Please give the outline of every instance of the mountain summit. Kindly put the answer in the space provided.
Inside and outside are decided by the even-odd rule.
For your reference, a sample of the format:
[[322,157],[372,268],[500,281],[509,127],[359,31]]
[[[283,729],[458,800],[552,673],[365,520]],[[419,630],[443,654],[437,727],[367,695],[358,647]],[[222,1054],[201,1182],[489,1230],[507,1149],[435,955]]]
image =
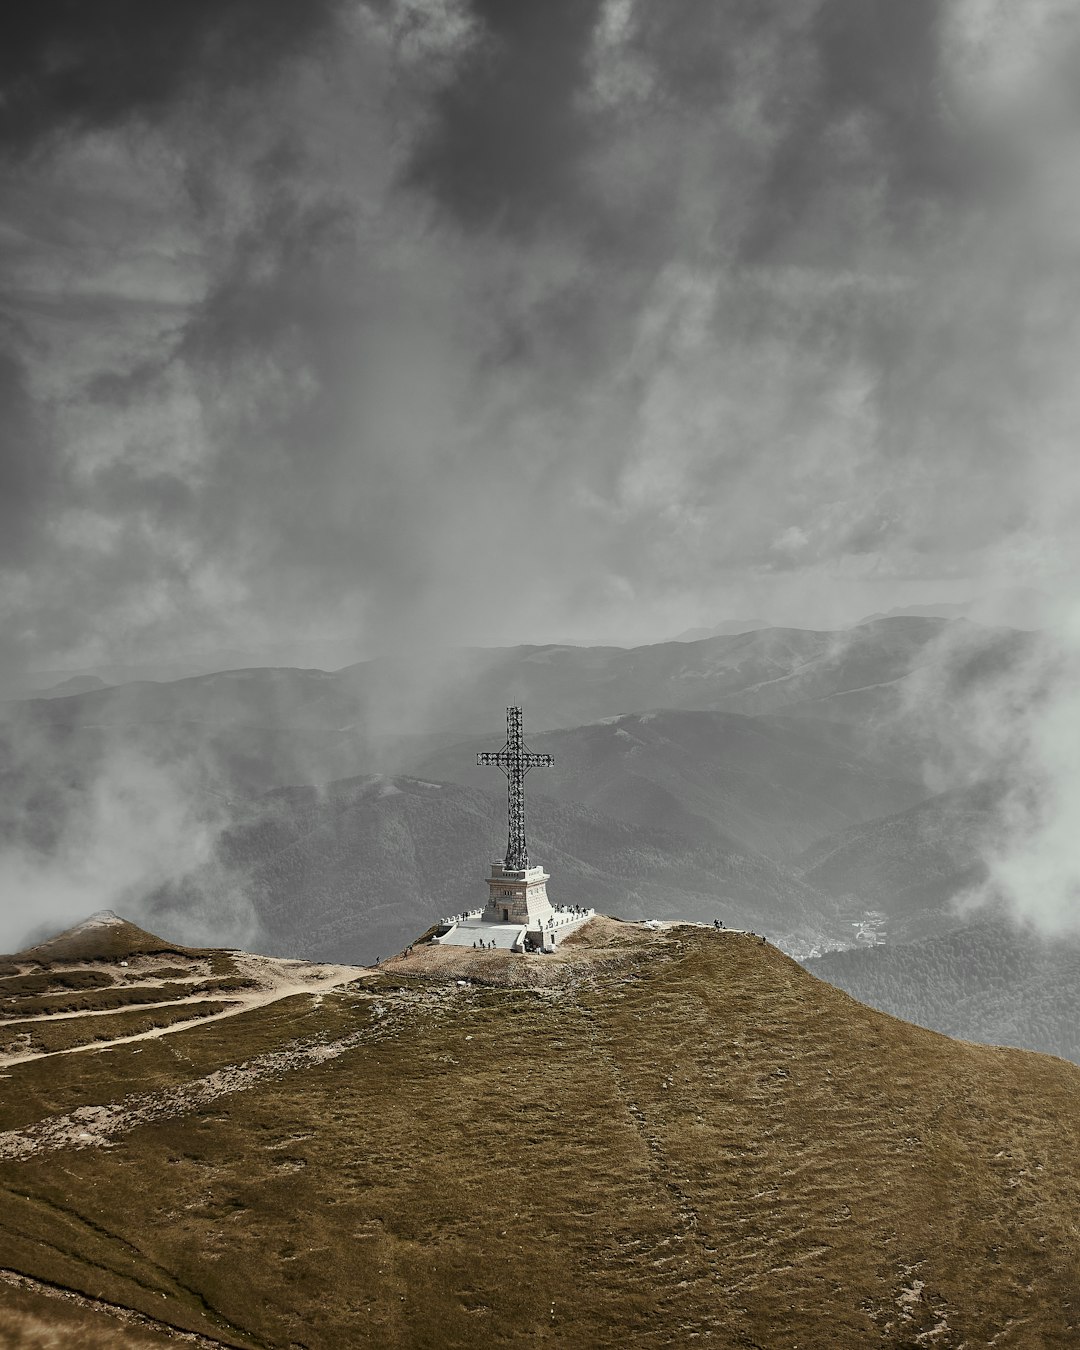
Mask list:
[[15,960],[42,962],[119,958],[144,953],[184,952],[188,949],[162,939],[130,922],[108,908],[93,913],[84,920],[53,937],[17,953]]
[[1080,1335],[1080,1068],[1049,1057],[952,1041],[864,1007],[751,934],[595,919],[548,957],[423,944],[339,988],[299,992],[259,1009],[109,1049],[13,1063],[0,1111],[0,1172],[7,1196],[0,1232],[0,1278],[17,1281],[21,1313],[40,1327],[67,1326],[79,1344],[126,1347],[179,1328],[228,1347],[386,1347],[491,1345],[825,1347],[908,1346],[1075,1346]]

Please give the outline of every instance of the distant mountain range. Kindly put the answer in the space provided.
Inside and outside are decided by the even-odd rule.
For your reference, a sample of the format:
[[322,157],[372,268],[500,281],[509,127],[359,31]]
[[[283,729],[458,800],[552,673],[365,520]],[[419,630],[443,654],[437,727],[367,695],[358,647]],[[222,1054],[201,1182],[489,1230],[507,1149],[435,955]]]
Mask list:
[[[213,861],[155,892],[146,905],[146,921],[186,941],[207,933],[227,944],[256,918],[262,948],[272,953],[347,962],[367,961],[401,948],[439,917],[484,903],[486,864],[505,850],[505,798],[460,785],[377,775],[315,788],[286,788],[236,802]],[[836,941],[841,930],[830,904],[788,868],[717,832],[710,840],[691,839],[659,827],[613,820],[578,804],[534,795],[527,804],[531,856],[552,872],[550,891],[554,903],[582,903],[625,918],[684,918],[764,931],[799,955]]]
[[[949,902],[979,875],[979,839],[993,817],[994,800],[958,795],[927,803],[919,771],[927,729],[921,680],[959,700],[1030,655],[1033,637],[944,619],[889,618],[843,634],[774,629],[638,648],[525,647],[448,653],[438,662],[369,662],[339,670],[261,669],[220,672],[162,684],[144,682],[4,705],[0,728],[0,841],[48,856],[84,803],[106,788],[116,760],[162,766],[193,818],[226,823],[218,858],[171,890],[186,915],[215,921],[231,896],[249,897],[275,948],[350,960],[407,939],[419,921],[478,900],[484,866],[502,834],[502,777],[475,767],[475,751],[502,745],[504,706],[522,702],[531,745],[555,753],[556,767],[529,777],[530,822],[538,855],[577,898],[629,914],[712,918],[717,897],[737,922],[790,936],[796,950],[837,938],[836,915],[882,911],[890,940],[939,932],[953,923]],[[332,857],[309,851],[305,833],[334,840]],[[93,894],[87,907],[131,902],[128,895]],[[953,655],[944,682],[937,667],[943,643]],[[312,795],[303,784],[329,784]]]
[[991,593],[963,602],[927,604],[895,607],[883,613],[875,613],[859,621],[860,625],[884,619],[905,616],[932,617],[950,619],[966,619],[988,626],[1001,626],[1024,630],[1034,630],[1050,627],[1061,615],[1061,604],[1051,596],[1029,587],[1020,587]]
[[973,602],[944,602],[921,605],[899,606],[886,611],[875,612],[858,620],[855,627],[899,617],[917,617],[951,619],[968,618]]
[[[353,640],[316,639],[300,642],[285,642],[267,646],[241,648],[219,647],[151,661],[135,662],[114,662],[68,670],[44,669],[24,672],[14,685],[0,687],[0,699],[54,696],[66,684],[81,684],[87,689],[102,685],[114,686],[139,682],[170,682],[197,676],[238,669],[291,667],[305,668],[316,667],[333,670],[362,659],[361,644]],[[81,692],[76,687],[67,692]]]
[[[877,766],[803,723],[730,713],[669,710],[629,714],[580,727],[538,734],[530,743],[535,750],[555,755],[555,767],[534,772],[528,780],[529,792],[580,804],[627,823],[668,829],[697,840],[735,839],[740,846],[776,858],[786,858],[823,836],[914,804],[926,796],[921,784]],[[468,784],[492,793],[502,778],[475,764],[475,740],[441,748],[410,767],[419,776]]]
[[720,636],[738,635],[746,632],[760,631],[773,625],[754,619],[729,619],[710,627],[698,627],[687,629],[669,640],[675,642],[694,642]]
[[889,940],[905,941],[940,932],[944,923],[954,927],[959,920],[949,918],[952,902],[981,885],[986,879],[985,857],[1006,785],[996,781],[937,795],[901,812],[851,826],[837,834],[817,840],[793,861],[804,881],[841,902],[850,901],[861,909],[880,911],[886,918]]
[[925,668],[941,662],[941,639],[958,635],[959,656],[951,659],[949,696],[958,697],[1031,653],[1033,640],[1028,634],[984,630],[939,619],[897,617],[840,633],[772,629],[704,640],[634,648],[527,647],[453,651],[422,661],[372,661],[334,671],[260,668],[203,675],[161,684],[143,681],[64,697],[0,704],[0,731],[16,761],[19,734],[34,733],[36,754],[56,746],[67,763],[108,736],[164,756],[199,750],[213,759],[225,778],[250,786],[332,779],[372,770],[372,746],[422,734],[491,736],[497,734],[504,706],[516,702],[525,706],[527,734],[567,727],[652,708],[785,715],[810,723],[850,728],[853,739],[869,745],[884,724],[899,726],[889,755],[900,754],[911,739],[904,718],[914,722],[915,680]]
[[36,696],[42,698],[49,698],[68,697],[74,695],[86,693],[107,687],[106,681],[95,675],[89,674],[72,676],[40,691]]

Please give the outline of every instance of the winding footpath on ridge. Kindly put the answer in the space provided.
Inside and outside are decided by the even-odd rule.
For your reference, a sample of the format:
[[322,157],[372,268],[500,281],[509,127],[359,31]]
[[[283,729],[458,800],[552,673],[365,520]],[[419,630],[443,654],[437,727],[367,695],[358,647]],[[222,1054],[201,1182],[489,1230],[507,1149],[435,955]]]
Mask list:
[[[107,1145],[111,1137],[126,1132],[140,1124],[189,1112],[222,1096],[250,1088],[286,1072],[337,1058],[367,1033],[358,1032],[331,1043],[296,1040],[244,1062],[227,1066],[186,1084],[160,1092],[136,1094],[106,1106],[82,1106],[69,1115],[52,1117],[30,1128],[0,1133],[0,1158],[20,1159],[51,1150]],[[369,968],[284,960],[243,954],[236,959],[241,972],[258,982],[255,988],[230,993],[230,1006],[219,1013],[189,1019],[110,1040],[93,1042],[55,1051],[0,1056],[0,1066],[14,1065],[63,1054],[106,1051],[112,1047],[160,1037],[233,1016],[299,994],[310,994],[315,1000],[370,973]],[[153,1007],[187,1006],[188,1000],[139,1006],[140,1010]],[[220,1001],[209,995],[190,1000],[191,1004]],[[44,1014],[43,1019],[94,1014]]]
[[[370,968],[339,965],[322,965],[312,962],[239,954],[235,958],[241,974],[250,976],[255,983],[252,988],[181,999],[134,1005],[130,1011],[148,1011],[169,1007],[194,1007],[206,1003],[219,1003],[227,998],[230,1006],[216,1013],[177,1021],[171,1024],[107,1040],[98,1040],[60,1050],[0,1053],[0,1069],[53,1056],[107,1050],[112,1047],[160,1037],[227,1018],[299,994],[308,993],[318,995],[360,979]],[[44,1014],[24,1020],[40,1022],[117,1014],[121,1009],[106,1009]]]

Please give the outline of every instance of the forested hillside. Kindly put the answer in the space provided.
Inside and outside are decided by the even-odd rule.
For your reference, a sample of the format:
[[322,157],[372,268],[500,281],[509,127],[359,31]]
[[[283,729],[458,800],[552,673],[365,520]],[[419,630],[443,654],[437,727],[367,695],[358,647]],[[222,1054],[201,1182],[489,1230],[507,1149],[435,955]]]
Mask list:
[[804,962],[806,968],[868,1004],[915,1023],[965,1039],[1030,1048],[1080,1061],[1080,938],[1047,939],[1004,921],[984,921],[920,942],[830,953]]
[[901,812],[850,827],[837,834],[819,839],[793,861],[807,883],[840,901],[848,899],[856,909],[879,911],[887,916],[890,941],[904,941],[930,936],[957,923],[950,911],[952,901],[985,880],[984,857],[1005,788],[995,781],[936,795]]

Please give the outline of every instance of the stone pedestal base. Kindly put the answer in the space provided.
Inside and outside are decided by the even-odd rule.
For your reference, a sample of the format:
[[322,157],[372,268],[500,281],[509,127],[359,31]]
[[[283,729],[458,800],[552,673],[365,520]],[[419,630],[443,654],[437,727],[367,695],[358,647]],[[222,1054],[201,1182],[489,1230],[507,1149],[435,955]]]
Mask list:
[[502,862],[494,862],[488,882],[489,896],[484,913],[484,920],[527,925],[533,929],[554,914],[546,891],[546,883],[550,878],[540,866],[518,871],[506,869]]

